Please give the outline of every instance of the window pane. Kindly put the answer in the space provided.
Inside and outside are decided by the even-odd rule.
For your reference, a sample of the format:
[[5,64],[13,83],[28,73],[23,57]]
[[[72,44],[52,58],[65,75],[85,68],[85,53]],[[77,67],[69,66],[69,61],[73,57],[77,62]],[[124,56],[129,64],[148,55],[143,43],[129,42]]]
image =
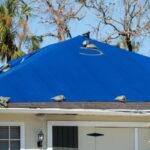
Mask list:
[[20,127],[18,126],[13,126],[11,127],[10,128],[10,138],[13,139],[20,139]]
[[20,150],[20,141],[11,141],[10,144],[10,150]]
[[9,131],[7,130],[9,130],[8,126],[0,126],[0,139],[8,139],[9,137]]
[[53,147],[56,148],[78,148],[78,127],[74,126],[53,126]]
[[9,145],[8,141],[0,141],[0,150],[8,150],[9,149]]

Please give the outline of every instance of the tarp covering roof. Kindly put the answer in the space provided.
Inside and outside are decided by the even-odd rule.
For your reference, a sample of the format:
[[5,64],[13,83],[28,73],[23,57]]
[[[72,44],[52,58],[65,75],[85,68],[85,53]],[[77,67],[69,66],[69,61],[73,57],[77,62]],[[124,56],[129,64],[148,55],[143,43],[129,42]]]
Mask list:
[[45,47],[37,51],[10,62],[9,65],[10,69],[8,71],[0,73],[0,96],[6,97],[10,97],[10,102],[50,102],[54,101],[51,98],[58,95],[65,95],[65,102],[113,102],[116,97],[122,95],[126,97],[129,102],[141,102],[150,101],[150,58],[137,54],[133,53],[96,41],[89,39],[91,43],[96,45],[97,49],[87,49],[83,47],[83,42],[88,39],[82,36],[78,36],[72,39]]

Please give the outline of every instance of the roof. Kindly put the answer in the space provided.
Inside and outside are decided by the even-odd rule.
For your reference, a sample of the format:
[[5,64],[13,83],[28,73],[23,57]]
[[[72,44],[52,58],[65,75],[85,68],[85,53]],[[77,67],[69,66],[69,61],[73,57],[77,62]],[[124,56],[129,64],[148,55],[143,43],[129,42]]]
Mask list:
[[95,110],[118,109],[121,111],[126,110],[124,109],[128,110],[132,109],[133,110],[139,110],[137,111],[144,110],[148,110],[149,112],[150,106],[150,102],[134,102],[126,103],[108,102],[76,102],[44,102],[34,102],[30,103],[10,103],[8,104],[8,108],[26,108],[35,109],[39,108],[44,109],[42,108],[47,108],[54,109],[52,108],[69,109],[93,109]]
[[78,36],[69,40],[48,46],[24,56],[9,63],[10,68],[7,72],[0,73],[0,96],[9,97],[11,103],[16,103],[53,102],[52,97],[59,95],[65,95],[65,102],[114,102],[116,97],[124,94],[129,102],[150,102],[150,58],[123,50],[100,42],[90,39],[88,39],[92,44],[95,44],[97,48],[92,50],[91,48],[87,49],[83,47],[83,43],[87,38],[82,36]]

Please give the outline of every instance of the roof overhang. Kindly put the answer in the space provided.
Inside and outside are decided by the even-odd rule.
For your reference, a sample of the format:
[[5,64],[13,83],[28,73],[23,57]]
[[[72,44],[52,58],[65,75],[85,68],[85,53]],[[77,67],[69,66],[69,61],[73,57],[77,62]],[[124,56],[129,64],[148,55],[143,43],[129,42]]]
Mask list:
[[150,116],[150,110],[146,110],[130,109],[72,109],[56,108],[0,108],[0,113],[11,113],[28,114],[43,114],[60,115],[100,115],[117,116]]
[[39,102],[37,103],[33,103],[27,102],[29,103],[8,103],[8,107],[6,108],[0,108],[0,113],[8,113],[27,114],[42,114],[61,115],[98,115],[117,116],[150,116],[150,102],[144,102],[134,103],[128,102],[128,103],[108,102],[57,102],[43,103]]

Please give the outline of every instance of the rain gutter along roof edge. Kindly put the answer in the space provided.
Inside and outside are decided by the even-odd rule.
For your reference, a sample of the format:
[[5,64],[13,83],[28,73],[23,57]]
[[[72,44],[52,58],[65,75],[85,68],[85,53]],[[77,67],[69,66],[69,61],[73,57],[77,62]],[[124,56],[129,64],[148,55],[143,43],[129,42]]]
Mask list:
[[15,113],[32,114],[36,114],[41,113],[45,114],[58,115],[69,115],[73,114],[80,115],[100,115],[117,116],[150,116],[150,110],[146,110],[130,109],[69,109],[53,108],[0,108],[0,113]]

